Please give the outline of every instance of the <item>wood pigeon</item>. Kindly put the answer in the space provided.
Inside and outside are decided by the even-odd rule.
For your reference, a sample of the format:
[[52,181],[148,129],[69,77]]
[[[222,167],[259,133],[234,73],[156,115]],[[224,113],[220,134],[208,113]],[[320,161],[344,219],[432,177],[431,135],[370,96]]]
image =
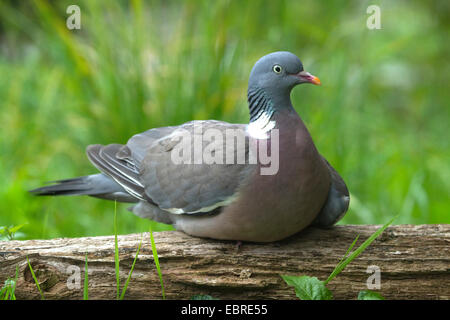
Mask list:
[[[297,85],[304,83],[320,84],[320,80],[304,70],[300,59],[291,52],[273,52],[258,60],[251,71],[248,86],[249,124],[233,124],[215,120],[191,121],[178,126],[155,128],[133,136],[126,144],[90,145],[87,149],[87,157],[101,173],[64,180],[30,191],[36,195],[87,195],[104,199],[135,203],[130,209],[135,215],[172,225],[178,230],[194,236],[217,239],[258,242],[269,242],[283,239],[300,231],[311,224],[323,227],[331,226],[344,216],[349,206],[349,192],[343,180],[330,164],[318,152],[306,127],[292,105],[290,97],[291,90]],[[268,157],[272,162],[272,172],[268,166]],[[210,157],[202,158],[202,152]]]

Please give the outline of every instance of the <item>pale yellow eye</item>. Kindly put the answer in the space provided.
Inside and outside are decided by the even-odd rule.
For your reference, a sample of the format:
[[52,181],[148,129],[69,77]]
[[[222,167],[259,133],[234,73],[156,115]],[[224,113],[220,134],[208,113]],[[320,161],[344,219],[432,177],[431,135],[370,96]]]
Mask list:
[[274,72],[278,74],[280,74],[282,71],[282,67],[278,65],[274,65],[273,68],[273,72]]

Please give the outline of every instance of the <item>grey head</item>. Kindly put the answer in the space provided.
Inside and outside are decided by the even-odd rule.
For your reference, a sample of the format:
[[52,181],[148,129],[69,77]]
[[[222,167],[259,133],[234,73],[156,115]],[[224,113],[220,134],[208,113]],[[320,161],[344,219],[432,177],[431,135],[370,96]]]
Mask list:
[[303,65],[299,58],[295,54],[285,51],[281,51],[271,53],[262,57],[256,62],[251,72],[248,85],[248,99],[250,111],[251,121],[255,121],[263,112],[273,114],[272,108],[276,108],[277,106],[290,105],[290,92],[296,85],[304,83],[320,84],[320,80],[304,70]]

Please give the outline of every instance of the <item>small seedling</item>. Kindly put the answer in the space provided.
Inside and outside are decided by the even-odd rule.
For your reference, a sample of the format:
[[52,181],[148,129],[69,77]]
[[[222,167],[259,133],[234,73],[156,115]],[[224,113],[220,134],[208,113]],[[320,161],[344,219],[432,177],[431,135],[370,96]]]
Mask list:
[[18,277],[18,266],[16,266],[16,271],[15,278],[13,279],[8,278],[5,282],[4,286],[0,289],[0,300],[16,300],[15,291],[16,286]]
[[[375,232],[354,251],[350,255],[350,252],[356,243],[360,235],[358,235],[348,249],[343,257],[325,281],[322,281],[315,277],[305,276],[294,276],[282,275],[283,280],[290,286],[294,286],[297,297],[303,300],[329,300],[333,299],[332,293],[326,286],[329,282],[341,272],[352,261],[368,247],[389,225],[391,225],[398,215],[397,215]],[[361,291],[358,296],[358,299],[363,300],[377,300],[384,299],[380,294],[370,291]]]
[[7,240],[14,240],[14,238],[16,234],[25,224],[20,224],[22,225],[15,226],[11,226],[7,227],[7,226],[0,227],[0,240],[6,239]]

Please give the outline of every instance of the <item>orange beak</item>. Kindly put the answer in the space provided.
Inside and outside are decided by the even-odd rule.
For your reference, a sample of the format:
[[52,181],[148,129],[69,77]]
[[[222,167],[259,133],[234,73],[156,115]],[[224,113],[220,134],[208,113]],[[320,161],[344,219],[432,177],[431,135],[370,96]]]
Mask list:
[[315,85],[321,85],[321,82],[319,78],[305,71],[302,71],[295,75],[303,82],[306,82],[311,83]]

